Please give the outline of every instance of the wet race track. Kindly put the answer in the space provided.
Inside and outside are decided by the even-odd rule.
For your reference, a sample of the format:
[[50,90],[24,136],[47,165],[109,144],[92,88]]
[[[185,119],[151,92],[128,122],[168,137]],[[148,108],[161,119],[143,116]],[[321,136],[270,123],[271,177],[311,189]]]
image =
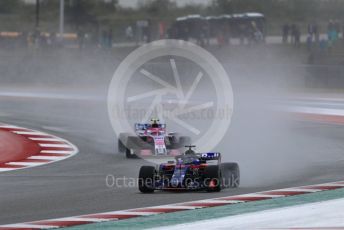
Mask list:
[[[287,78],[288,71],[294,64],[292,60],[287,66],[280,66],[278,52],[272,52],[271,58],[277,62],[268,68],[263,68],[264,60],[254,66],[250,65],[245,52],[230,59],[223,58],[227,55],[220,51],[214,52],[230,76],[234,94],[234,110],[231,125],[226,134],[215,150],[221,152],[225,161],[237,161],[241,168],[241,187],[236,189],[227,189],[217,193],[195,192],[190,193],[158,192],[151,194],[141,194],[136,186],[111,186],[107,185],[109,175],[118,178],[136,178],[141,165],[150,163],[140,159],[127,159],[117,152],[117,139],[109,120],[107,108],[107,91],[112,76],[119,62],[128,52],[118,54],[68,54],[69,60],[62,58],[62,53],[54,55],[40,55],[29,58],[22,53],[12,57],[14,61],[25,60],[17,69],[9,67],[1,81],[0,108],[0,121],[6,123],[48,132],[68,140],[79,148],[79,153],[71,158],[48,165],[21,170],[0,173],[0,224],[6,224],[99,212],[119,210],[180,202],[281,188],[341,180],[344,172],[343,142],[344,126],[295,120],[291,117],[272,109],[278,102],[280,98],[289,94],[285,82],[291,87],[302,82],[302,71],[297,66],[293,74],[300,74],[300,79]],[[206,82],[199,84],[200,92],[192,99],[196,102],[210,100],[214,95]],[[147,67],[157,75],[171,70],[162,63],[156,62]],[[152,85],[143,79],[136,79],[131,85],[133,92]],[[201,129],[206,129],[206,122],[197,120],[192,123]],[[197,71],[189,70],[185,75],[194,77]],[[313,102],[312,106],[327,106],[322,103]],[[308,105],[309,102],[300,100],[298,104]],[[172,128],[177,128],[175,124],[166,124]],[[254,53],[248,56],[255,58],[258,54]],[[189,86],[192,81],[185,79]]]

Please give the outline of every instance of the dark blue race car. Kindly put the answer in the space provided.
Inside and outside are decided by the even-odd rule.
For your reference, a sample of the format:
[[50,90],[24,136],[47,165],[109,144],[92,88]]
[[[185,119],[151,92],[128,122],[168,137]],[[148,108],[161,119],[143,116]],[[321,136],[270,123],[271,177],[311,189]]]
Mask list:
[[191,149],[196,146],[185,146],[189,149],[184,154],[175,157],[174,161],[169,161],[166,163],[161,164],[156,167],[152,166],[141,166],[139,174],[139,190],[143,193],[151,193],[157,190],[204,190],[210,192],[219,192],[223,188],[238,187],[240,183],[240,173],[238,163],[221,163],[221,154],[217,152],[201,153],[197,153]]

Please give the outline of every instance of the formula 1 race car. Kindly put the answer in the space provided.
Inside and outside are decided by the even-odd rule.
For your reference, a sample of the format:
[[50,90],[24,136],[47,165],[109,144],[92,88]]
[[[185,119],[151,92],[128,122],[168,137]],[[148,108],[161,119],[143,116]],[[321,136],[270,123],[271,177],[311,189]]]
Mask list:
[[121,153],[125,153],[127,158],[135,158],[138,156],[165,156],[175,154],[177,150],[181,148],[185,145],[191,143],[191,138],[187,136],[180,136],[176,133],[167,133],[166,128],[166,124],[159,123],[159,119],[152,119],[150,124],[146,123],[135,123],[135,136],[128,133],[120,133],[118,141],[118,151]]
[[166,163],[161,164],[156,167],[152,166],[141,166],[139,174],[139,190],[143,193],[151,193],[157,190],[204,190],[210,192],[219,192],[223,188],[238,187],[240,183],[240,171],[237,163],[221,163],[221,154],[217,152],[201,153],[197,153],[192,150],[193,146],[184,146],[190,148],[182,155],[176,156],[174,161],[170,161]]

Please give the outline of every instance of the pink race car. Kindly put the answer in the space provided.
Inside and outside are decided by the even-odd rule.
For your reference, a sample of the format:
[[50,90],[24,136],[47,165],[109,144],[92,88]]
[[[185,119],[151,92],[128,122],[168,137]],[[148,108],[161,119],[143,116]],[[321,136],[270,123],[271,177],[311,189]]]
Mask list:
[[125,153],[127,158],[135,158],[138,156],[165,156],[170,155],[172,156],[180,154],[179,149],[191,143],[191,138],[187,136],[180,136],[176,133],[166,131],[166,124],[159,123],[159,119],[152,119],[150,124],[148,123],[135,123],[135,135],[127,133],[120,133],[118,141],[118,151],[121,153]]

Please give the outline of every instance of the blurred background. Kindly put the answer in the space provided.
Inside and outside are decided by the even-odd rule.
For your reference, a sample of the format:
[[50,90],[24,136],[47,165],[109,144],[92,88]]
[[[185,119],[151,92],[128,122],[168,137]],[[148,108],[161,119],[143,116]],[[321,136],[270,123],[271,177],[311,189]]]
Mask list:
[[[318,64],[316,68],[303,67],[299,66],[296,71],[311,71],[312,79],[307,79],[313,87],[319,84],[334,87],[342,86],[342,80],[338,77],[343,71],[335,67],[325,68],[318,65],[341,65],[343,61],[343,20],[344,3],[338,0],[233,0],[59,0],[0,0],[0,48],[2,53],[10,58],[15,51],[23,55],[40,55],[36,52],[43,52],[47,55],[55,55],[63,49],[66,55],[75,51],[84,50],[103,55],[115,54],[116,58],[120,59],[136,46],[159,39],[170,38],[192,41],[210,50],[224,48],[228,57],[236,52],[229,52],[230,47],[243,47],[240,52],[249,46],[251,51],[260,46],[269,46],[271,52],[279,52],[280,59],[292,55],[298,60],[281,60],[284,65],[290,61],[300,64]],[[324,71],[331,71],[330,80],[318,79],[319,72],[324,75]],[[1,78],[6,78],[8,74],[4,74]]]
[[[284,36],[286,43],[288,35],[298,42],[300,36],[309,34],[314,35],[314,39],[318,41],[320,35],[331,33],[333,28],[338,35],[343,27],[343,16],[344,4],[339,0],[267,0],[263,2],[258,0],[121,0],[1,0],[0,5],[0,23],[2,43],[8,42],[17,45],[38,45],[42,46],[56,45],[57,40],[65,40],[66,45],[87,47],[92,46],[110,47],[117,43],[126,42],[147,42],[161,38],[176,37],[187,39],[194,38],[198,40],[216,38],[220,38],[220,29],[225,40],[236,37],[245,38],[251,36],[249,31],[259,29],[263,36]],[[257,12],[259,14],[245,14],[245,13]]]

